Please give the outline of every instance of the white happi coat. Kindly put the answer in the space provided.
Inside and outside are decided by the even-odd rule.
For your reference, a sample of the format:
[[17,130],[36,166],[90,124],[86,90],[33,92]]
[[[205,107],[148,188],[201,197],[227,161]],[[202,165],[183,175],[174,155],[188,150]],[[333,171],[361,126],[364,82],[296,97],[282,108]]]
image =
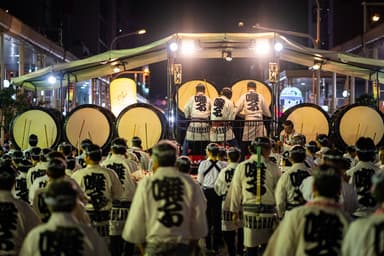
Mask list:
[[12,189],[12,195],[16,198],[21,199],[27,202],[29,202],[28,195],[29,197],[29,191],[27,187],[26,178],[26,173],[22,172],[19,172],[18,176],[16,177],[16,181],[14,186]]
[[223,199],[222,206],[222,231],[231,231],[236,230],[240,227],[240,223],[234,222],[232,217],[232,213],[230,211],[230,199],[227,195],[235,170],[239,163],[229,163],[228,166],[221,170],[217,179],[216,180],[214,188],[216,193],[220,196],[222,196],[222,201]]
[[119,200],[122,201],[132,201],[132,199],[136,189],[136,185],[131,175],[135,170],[131,170],[131,168],[129,165],[129,160],[125,158],[125,156],[124,155],[116,154],[112,154],[111,157],[102,162],[101,166],[105,167],[114,171],[117,175],[122,186],[122,192],[121,196]]
[[301,185],[303,180],[311,175],[310,169],[303,163],[295,163],[282,174],[277,184],[275,192],[276,206],[279,217],[282,218],[286,210],[304,204],[305,200],[300,190]]
[[347,231],[349,221],[344,213],[338,206],[334,200],[322,197],[319,197],[305,205],[299,207],[287,212],[284,218],[270,239],[263,256],[288,255],[292,256],[313,255],[340,255],[342,242],[343,238]]
[[[199,92],[196,96],[192,96],[187,102],[184,108],[184,114],[187,119],[191,119],[191,123],[188,125],[186,136],[186,140],[193,141],[209,141],[210,126],[209,122],[205,122],[204,120],[208,121],[211,111],[211,101],[209,97]],[[192,122],[195,120],[198,121],[202,121],[204,122]]]
[[28,189],[30,189],[35,179],[42,176],[46,175],[46,171],[48,167],[48,162],[38,162],[35,166],[30,168],[27,173],[27,185]]
[[98,256],[110,255],[106,245],[104,242],[94,229],[86,225],[80,223],[73,217],[71,213],[58,212],[54,212],[47,223],[34,228],[27,236],[23,244],[20,256],[43,255],[71,255]]
[[[279,178],[279,171],[278,166],[267,158],[261,157],[261,169],[257,168],[257,155],[253,154],[249,159],[239,164],[236,169],[233,177],[229,196],[230,198],[230,211],[238,214],[242,209],[243,211],[244,246],[249,247],[254,247],[267,242],[273,230],[273,226],[275,222],[275,202],[274,191]],[[266,211],[260,210],[252,211],[251,208],[267,208],[270,210]],[[262,224],[255,220],[260,220],[260,218],[265,220]]]
[[[265,136],[267,135],[265,127],[263,123],[263,115],[268,116],[266,117],[271,117],[271,113],[267,105],[263,96],[257,93],[253,90],[249,90],[248,92],[240,97],[236,104],[237,110],[239,112],[243,111],[245,116],[245,121],[242,139],[242,141],[253,141],[256,137]],[[258,121],[256,122],[246,122],[248,121]]]
[[[141,169],[147,171],[149,170],[149,166],[150,156],[144,151],[141,148],[137,147],[132,147],[128,149],[128,153],[129,152],[136,155],[140,164]],[[130,170],[133,172],[136,170]]]
[[129,242],[137,244],[148,243],[152,244],[171,243],[179,243],[188,244],[192,240],[198,240],[206,236],[207,232],[206,211],[206,203],[203,193],[199,187],[190,176],[179,172],[175,167],[159,167],[155,172],[153,176],[147,176],[140,180],[132,203],[128,218],[123,231],[122,237]]
[[36,192],[38,190],[46,187],[49,179],[47,174],[46,174],[43,176],[39,177],[34,180],[32,184],[29,188],[29,202],[32,204],[33,199]]
[[233,102],[224,96],[219,96],[214,99],[212,103],[210,119],[216,122],[212,122],[210,133],[210,142],[222,142],[234,139],[235,137],[230,122],[218,122],[224,120],[233,120],[236,115],[236,111]]
[[384,235],[384,216],[383,212],[377,213],[365,218],[358,219],[352,222],[344,239],[342,247],[342,255],[345,256],[372,256],[383,255],[384,251],[383,237]]
[[354,214],[354,215],[359,216],[366,216],[374,211],[376,207],[376,203],[373,197],[370,192],[371,186],[372,185],[371,180],[372,176],[382,170],[372,162],[367,162],[359,161],[355,166],[346,171],[346,175],[350,176],[349,183],[354,187],[357,194],[358,208]]
[[109,169],[102,167],[99,165],[92,165],[88,164],[86,168],[81,169],[75,172],[71,177],[78,183],[80,187],[85,193],[89,199],[88,203],[86,205],[86,211],[93,211],[97,210],[102,211],[109,211],[112,207],[112,200],[119,200],[121,196],[122,191],[122,187],[120,182],[115,172]]
[[0,255],[4,255],[15,256],[19,255],[20,250],[24,239],[30,230],[41,222],[36,214],[28,204],[20,199],[15,199],[12,195],[10,191],[0,190]]

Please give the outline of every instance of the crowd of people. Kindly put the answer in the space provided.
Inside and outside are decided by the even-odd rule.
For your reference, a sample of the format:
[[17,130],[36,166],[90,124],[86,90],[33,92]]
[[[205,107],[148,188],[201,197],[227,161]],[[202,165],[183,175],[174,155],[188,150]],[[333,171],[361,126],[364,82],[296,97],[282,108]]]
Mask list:
[[[104,154],[101,148],[89,139],[82,140],[79,150],[64,141],[56,148],[39,148],[37,135],[29,135],[29,147],[24,151],[14,148],[1,152],[0,169],[0,255],[201,255],[357,255],[383,255],[384,249],[384,150],[378,150],[372,139],[367,137],[359,137],[355,144],[342,151],[333,145],[326,134],[319,134],[315,140],[307,142],[304,135],[296,133],[292,121],[287,120],[282,124],[284,128],[279,137],[271,138],[263,136],[265,127],[249,123],[247,131],[253,133],[242,138],[247,144],[247,153],[242,152],[225,121],[232,119],[235,112],[224,110],[224,106],[230,105],[231,91],[223,88],[222,95],[212,102],[218,118],[217,123],[204,127],[191,123],[181,155],[176,142],[166,140],[158,142],[148,153],[142,149],[140,137],[131,138],[129,145],[124,138],[114,138],[109,146],[110,151]],[[247,95],[254,93],[254,85],[250,84],[242,107],[240,99],[238,106],[248,111],[248,120],[258,121],[262,119],[262,98]],[[192,175],[192,163],[188,156],[188,148],[195,143],[196,134],[208,142],[205,148],[206,159],[199,163],[196,176]],[[205,112],[203,94],[198,93],[187,112],[193,118],[208,118],[206,114],[196,117],[196,107]],[[217,143],[222,139],[231,141],[231,147],[223,148]],[[261,112],[251,114],[251,109]]]

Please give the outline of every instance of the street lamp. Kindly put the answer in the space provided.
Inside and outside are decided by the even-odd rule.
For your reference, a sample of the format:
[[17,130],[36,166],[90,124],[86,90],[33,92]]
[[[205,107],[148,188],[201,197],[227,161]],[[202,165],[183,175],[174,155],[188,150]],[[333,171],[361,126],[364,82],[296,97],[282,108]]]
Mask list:
[[112,50],[114,45],[116,41],[122,38],[128,37],[134,35],[141,35],[146,33],[147,31],[144,29],[140,29],[142,30],[139,30],[132,32],[119,35],[114,37],[111,42],[110,45],[110,50]]

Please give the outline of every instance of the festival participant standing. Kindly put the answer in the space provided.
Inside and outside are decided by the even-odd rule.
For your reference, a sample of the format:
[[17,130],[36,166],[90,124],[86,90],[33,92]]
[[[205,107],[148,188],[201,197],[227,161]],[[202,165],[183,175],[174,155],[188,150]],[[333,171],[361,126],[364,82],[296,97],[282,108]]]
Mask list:
[[29,231],[35,226],[40,223],[38,216],[36,214],[27,203],[19,199],[15,199],[11,194],[11,190],[15,183],[16,177],[16,171],[12,166],[10,161],[0,162],[0,255],[18,256],[23,240]]
[[100,166],[99,163],[102,158],[101,148],[97,145],[93,144],[86,147],[84,157],[86,167],[75,172],[71,177],[79,184],[81,188],[90,199],[86,205],[86,209],[90,217],[92,226],[96,228],[100,235],[107,240],[109,236],[109,229],[110,211],[112,207],[112,201],[121,199],[122,187],[118,177],[114,171]]
[[287,169],[281,176],[277,184],[275,192],[276,206],[279,217],[283,219],[285,212],[291,210],[296,207],[300,206],[306,203],[300,190],[301,185],[303,180],[311,175],[311,171],[305,164],[306,153],[305,149],[301,146],[293,146],[289,152],[289,159],[292,163],[292,166]]
[[256,138],[262,136],[266,136],[267,134],[265,127],[263,123],[263,115],[271,118],[271,113],[264,98],[261,94],[256,93],[256,82],[248,82],[247,87],[247,93],[246,93],[240,97],[236,104],[237,109],[237,113],[244,112],[245,117],[245,121],[242,138],[243,144],[245,143],[247,146],[243,145],[244,149],[241,150],[245,153],[248,149],[247,148],[248,144]]
[[37,147],[33,147],[31,151],[31,158],[33,167],[29,169],[26,176],[27,176],[27,187],[29,190],[33,183],[36,178],[44,176],[46,174],[47,164],[46,162],[41,161],[40,154],[41,156],[41,148]]
[[207,145],[209,141],[210,125],[208,121],[211,113],[211,101],[209,97],[204,94],[206,90],[204,85],[201,83],[196,86],[196,95],[191,97],[187,102],[184,108],[184,112],[186,119],[192,119],[187,129],[186,137],[185,137],[183,145],[183,155],[187,155],[191,149],[192,143],[199,140],[202,144],[202,149]]
[[379,167],[375,165],[374,161],[376,154],[376,148],[374,143],[372,139],[367,137],[360,137],[357,141],[355,146],[357,154],[358,160],[357,164],[353,167],[345,172],[348,177],[349,175],[349,183],[353,185],[357,193],[358,201],[358,209],[355,211],[354,216],[359,217],[363,217],[368,215],[374,212],[376,205],[376,201],[372,196],[370,192],[371,185],[371,179],[373,175],[381,171]]
[[[229,204],[230,200],[226,197],[236,168],[241,157],[241,153],[239,149],[234,147],[230,147],[227,152],[228,166],[221,170],[217,179],[215,183],[215,190],[218,195],[222,197],[222,208],[221,217],[222,229],[224,240],[227,246],[228,254],[229,256],[242,255],[243,253],[243,231],[240,223],[233,222],[232,218],[232,214],[229,210]],[[237,241],[237,247],[236,244],[236,239]]]
[[73,214],[76,207],[78,193],[71,182],[63,180],[58,180],[51,183],[47,189],[44,200],[52,214],[48,222],[33,229],[26,238],[21,249],[20,256],[39,255],[78,255],[99,256],[110,255],[104,242],[94,229],[84,224],[79,223]]
[[286,213],[282,221],[269,241],[264,256],[287,255],[340,255],[342,241],[348,227],[349,221],[346,217],[345,213],[341,210],[340,206],[336,201],[341,189],[341,178],[339,171],[325,165],[319,167],[319,170],[314,171],[314,184],[313,188],[315,196],[314,200],[307,203],[306,205],[298,207]]
[[214,98],[212,105],[210,119],[213,120],[210,132],[210,141],[220,143],[226,144],[227,143],[232,146],[237,147],[239,146],[236,139],[231,126],[231,122],[227,122],[235,118],[236,114],[235,106],[231,100],[232,96],[232,90],[228,87],[224,87],[221,91],[219,97]]
[[192,251],[190,245],[191,243],[204,237],[207,233],[207,227],[205,215],[206,204],[198,190],[199,189],[189,175],[179,172],[175,166],[177,148],[168,141],[162,141],[153,147],[152,156],[154,175],[145,177],[139,182],[123,232],[123,238],[128,241],[140,245],[145,244],[145,255],[167,255],[171,256],[190,255]]
[[244,247],[246,247],[248,255],[258,255],[259,252],[262,251],[273,231],[275,225],[276,217],[274,191],[279,178],[279,171],[278,166],[269,159],[271,148],[271,143],[269,137],[257,137],[252,143],[250,147],[251,157],[247,160],[240,163],[237,167],[234,174],[229,195],[230,199],[230,210],[235,215],[234,219],[239,216],[240,211],[243,210]]
[[145,152],[143,150],[142,145],[142,141],[140,137],[136,136],[134,136],[131,141],[131,145],[132,145],[128,150],[128,152],[135,154],[140,164],[141,169],[147,171],[149,170],[149,163],[150,159],[149,155]]
[[38,141],[38,136],[34,134],[30,134],[28,138],[28,141],[29,147],[23,151],[23,154],[26,159],[30,160],[31,154],[31,152],[32,148],[37,147]]
[[384,251],[383,243],[384,223],[384,173],[381,172],[372,176],[372,193],[378,204],[378,208],[374,214],[366,218],[362,218],[354,221],[351,225],[344,239],[342,249],[342,255],[349,256],[358,256],[362,255],[367,256],[372,256],[383,255]]
[[214,186],[220,172],[226,165],[226,163],[218,160],[219,146],[215,143],[211,143],[207,146],[206,151],[207,159],[200,162],[198,169],[198,174],[197,181],[202,187],[205,196],[207,200],[207,208],[208,234],[206,238],[206,248],[209,253],[217,253],[219,248],[219,244],[221,239],[221,199],[214,190]]
[[26,176],[28,169],[32,167],[32,163],[28,160],[24,159],[20,161],[18,165],[17,170],[19,172],[16,178],[16,182],[14,187],[12,189],[12,193],[15,198],[18,198],[23,200],[28,203],[29,203],[29,191],[27,187]]
[[125,156],[127,152],[127,145],[125,139],[121,138],[115,138],[112,142],[111,147],[112,155],[106,160],[102,162],[101,166],[113,170],[117,175],[120,181],[123,190],[120,199],[112,201],[112,208],[111,212],[109,234],[111,238],[111,254],[120,256],[124,252],[128,255],[132,255],[134,247],[133,244],[126,243],[121,236],[129,211],[132,200],[136,189],[136,185],[131,175],[134,170],[130,170],[129,161]]
[[292,141],[291,141],[293,137],[297,134],[294,128],[294,123],[290,120],[285,120],[282,125],[283,127],[283,129],[280,134],[279,139],[279,140],[282,144],[283,148],[283,152],[286,151],[287,151],[292,147],[290,146],[294,145]]

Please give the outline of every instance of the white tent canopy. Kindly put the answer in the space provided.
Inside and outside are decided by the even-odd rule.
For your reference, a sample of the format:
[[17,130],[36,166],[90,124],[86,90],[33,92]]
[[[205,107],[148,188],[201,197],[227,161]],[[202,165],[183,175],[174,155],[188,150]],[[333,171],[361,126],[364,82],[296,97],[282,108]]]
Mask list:
[[[279,42],[283,45],[283,49],[277,56],[281,60],[303,65],[308,67],[313,66],[315,59],[322,62],[321,68],[322,70],[369,80],[377,80],[381,83],[384,83],[384,60],[365,58],[358,56],[339,52],[322,50],[310,48],[304,46],[293,42],[278,34],[270,32],[271,33],[177,33],[162,39],[143,46],[131,49],[117,50],[112,50],[87,58],[70,62],[53,65],[29,74],[14,78],[12,81],[13,84],[27,88],[41,90],[65,86],[69,83],[78,82],[104,76],[112,75],[116,66],[122,67],[126,70],[130,70],[150,64],[164,61],[171,57],[179,57],[178,52],[172,54],[169,50],[169,45],[173,42],[183,42],[183,40],[194,40],[197,46],[197,49],[189,58],[222,58],[222,51],[226,49],[231,50],[233,58],[256,58],[253,49],[254,45],[260,40],[267,40],[271,43]],[[56,83],[52,85],[47,82],[47,78],[52,75],[56,77]]]

